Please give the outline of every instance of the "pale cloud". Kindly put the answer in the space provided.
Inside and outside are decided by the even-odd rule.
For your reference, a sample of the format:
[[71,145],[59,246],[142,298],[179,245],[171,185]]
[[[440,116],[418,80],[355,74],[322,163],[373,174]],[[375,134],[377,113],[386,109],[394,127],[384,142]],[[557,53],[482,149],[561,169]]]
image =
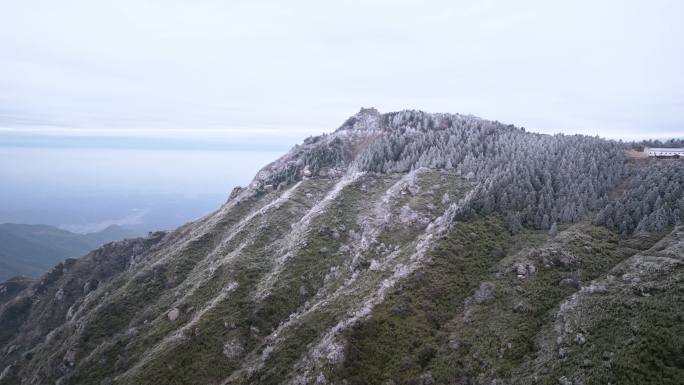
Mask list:
[[532,131],[598,134],[605,137],[638,138],[655,134],[680,135],[684,126],[684,79],[681,75],[684,3],[677,1],[461,1],[252,1],[172,1],[0,0],[0,126],[74,135],[159,136],[205,135],[302,137],[333,129],[361,106],[375,106],[382,111],[412,108],[436,112],[460,112],[523,126]]

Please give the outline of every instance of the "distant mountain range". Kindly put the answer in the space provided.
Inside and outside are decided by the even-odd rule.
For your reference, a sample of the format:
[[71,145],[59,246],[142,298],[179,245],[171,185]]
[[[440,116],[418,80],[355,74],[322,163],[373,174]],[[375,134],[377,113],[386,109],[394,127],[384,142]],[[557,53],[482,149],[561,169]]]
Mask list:
[[0,282],[15,276],[37,277],[45,273],[53,266],[66,258],[82,256],[91,250],[109,242],[142,235],[138,231],[126,229],[116,225],[112,225],[98,232],[86,234],[73,233],[53,226],[5,223],[0,225]]

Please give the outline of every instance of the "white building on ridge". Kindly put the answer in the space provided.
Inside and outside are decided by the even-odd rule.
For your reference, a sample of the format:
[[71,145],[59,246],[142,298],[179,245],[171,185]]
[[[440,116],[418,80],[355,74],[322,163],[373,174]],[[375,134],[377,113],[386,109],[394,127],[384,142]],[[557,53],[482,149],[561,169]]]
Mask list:
[[648,154],[649,157],[673,157],[675,158],[684,157],[684,148],[654,148],[644,147],[644,153]]

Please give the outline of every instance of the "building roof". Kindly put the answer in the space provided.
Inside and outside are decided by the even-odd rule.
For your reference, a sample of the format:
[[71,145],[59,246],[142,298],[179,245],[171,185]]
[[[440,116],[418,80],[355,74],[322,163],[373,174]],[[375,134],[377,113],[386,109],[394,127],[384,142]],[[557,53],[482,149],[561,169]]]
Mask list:
[[653,148],[647,147],[646,146],[645,151],[649,151],[668,152],[684,152],[684,148]]

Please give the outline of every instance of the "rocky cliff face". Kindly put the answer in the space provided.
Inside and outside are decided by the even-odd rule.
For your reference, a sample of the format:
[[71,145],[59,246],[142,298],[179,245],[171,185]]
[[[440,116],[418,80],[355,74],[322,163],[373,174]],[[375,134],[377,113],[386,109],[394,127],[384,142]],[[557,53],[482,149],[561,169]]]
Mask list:
[[147,238],[111,243],[81,258],[61,263],[36,283],[8,281],[0,286],[0,384],[297,384],[610,383],[676,383],[683,378],[682,255],[683,234],[675,214],[650,233],[623,233],[591,223],[594,213],[620,197],[631,168],[624,168],[621,146],[594,138],[535,135],[513,127],[466,116],[406,111],[384,115],[366,108],[329,135],[311,138],[259,172],[249,187],[235,190],[220,210],[169,233],[156,233]]

